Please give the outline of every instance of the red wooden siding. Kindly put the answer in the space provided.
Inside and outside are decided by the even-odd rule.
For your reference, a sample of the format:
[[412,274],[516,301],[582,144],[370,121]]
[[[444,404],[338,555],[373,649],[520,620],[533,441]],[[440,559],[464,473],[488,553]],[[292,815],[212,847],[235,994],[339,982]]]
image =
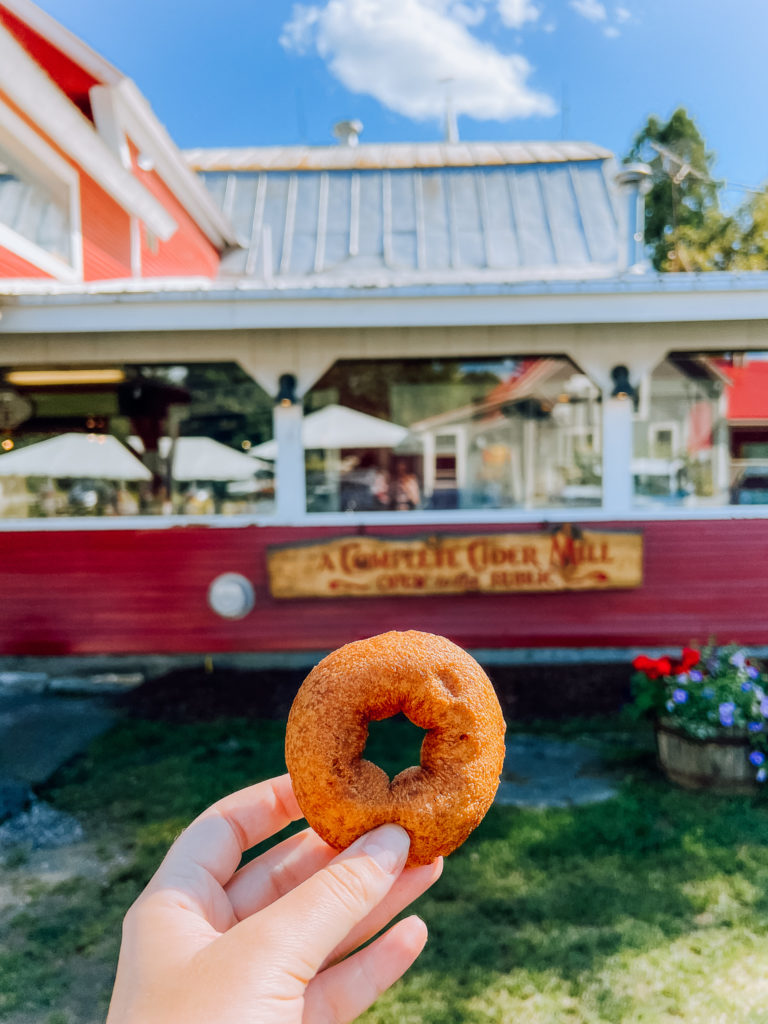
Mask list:
[[134,173],[144,187],[158,199],[175,220],[178,226],[172,237],[166,242],[148,239],[147,231],[142,228],[141,264],[143,277],[191,275],[200,275],[213,278],[217,275],[220,259],[219,254],[155,171],[143,171],[137,164],[138,150],[129,141]]
[[[715,635],[720,642],[768,643],[768,578],[765,569],[768,546],[768,519],[638,523],[645,536],[645,584],[638,590],[527,595],[275,601],[268,595],[265,556],[267,545],[350,534],[350,530],[276,527],[213,528],[192,526],[141,531],[4,532],[0,579],[3,613],[0,617],[0,655],[321,650],[388,629],[416,628],[442,633],[467,647],[501,647],[681,644]],[[242,620],[231,622],[219,618],[207,605],[207,588],[214,577],[225,571],[240,572],[251,580],[256,590],[256,608]],[[368,532],[380,536],[424,535],[424,527],[371,528]],[[455,526],[449,532],[514,531],[508,525],[485,527]]]
[[50,278],[51,275],[7,249],[0,247],[0,278]]
[[83,243],[84,280],[95,280],[131,277],[130,215],[113,199],[92,179],[81,172],[81,208]]

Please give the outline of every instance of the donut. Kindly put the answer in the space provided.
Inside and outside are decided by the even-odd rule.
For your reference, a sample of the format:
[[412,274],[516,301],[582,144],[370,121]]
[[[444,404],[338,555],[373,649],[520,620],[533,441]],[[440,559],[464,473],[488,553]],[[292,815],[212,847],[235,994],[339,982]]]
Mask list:
[[[384,823],[399,823],[412,838],[407,865],[425,864],[456,849],[478,825],[493,802],[503,764],[505,723],[493,686],[484,671],[470,655],[444,637],[418,631],[392,632],[347,644],[324,658],[304,680],[292,705],[287,723],[285,749],[286,762],[298,803],[309,825],[332,847],[342,850],[364,833]],[[422,745],[420,765],[407,768],[390,780],[385,771],[363,757],[370,722],[388,718],[400,712],[426,732]]]

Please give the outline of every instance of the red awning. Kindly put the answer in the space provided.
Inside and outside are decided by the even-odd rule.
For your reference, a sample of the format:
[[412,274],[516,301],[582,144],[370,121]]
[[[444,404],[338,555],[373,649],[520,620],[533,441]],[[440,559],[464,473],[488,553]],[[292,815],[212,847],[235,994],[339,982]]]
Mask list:
[[725,366],[721,367],[731,380],[731,385],[727,390],[727,418],[728,422],[749,421],[768,421],[768,361],[756,360],[739,367]]

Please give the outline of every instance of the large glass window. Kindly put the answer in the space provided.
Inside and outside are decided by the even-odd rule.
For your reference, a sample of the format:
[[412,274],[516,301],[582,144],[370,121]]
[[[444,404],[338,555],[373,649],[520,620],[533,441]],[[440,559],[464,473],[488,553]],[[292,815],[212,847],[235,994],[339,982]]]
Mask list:
[[308,511],[503,508],[544,508],[601,504],[601,418],[599,389],[567,359],[560,356],[423,360],[338,361],[310,391],[305,402],[305,443]]
[[674,353],[667,358],[641,383],[639,400],[634,419],[634,447],[632,465],[635,499],[637,506],[720,506],[730,504],[768,504],[768,353]]
[[274,505],[274,465],[252,454],[254,448],[272,438],[272,400],[236,363],[50,368],[8,370],[0,387],[0,517],[111,516],[138,514],[230,514],[271,512]]

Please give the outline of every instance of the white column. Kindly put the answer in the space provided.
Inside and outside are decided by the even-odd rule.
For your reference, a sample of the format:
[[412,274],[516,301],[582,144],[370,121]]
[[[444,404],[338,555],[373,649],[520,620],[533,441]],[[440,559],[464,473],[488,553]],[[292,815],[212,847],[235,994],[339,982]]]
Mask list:
[[631,468],[633,452],[633,401],[629,398],[611,397],[607,388],[603,393],[603,421],[602,438],[603,448],[602,463],[603,471],[602,480],[604,509],[610,513],[623,514],[630,512],[633,504],[633,480]]
[[283,522],[290,522],[302,518],[306,511],[306,482],[303,444],[302,440],[303,404],[299,401],[291,404],[276,403],[273,413],[273,435],[277,445],[277,456],[275,465],[276,517]]

